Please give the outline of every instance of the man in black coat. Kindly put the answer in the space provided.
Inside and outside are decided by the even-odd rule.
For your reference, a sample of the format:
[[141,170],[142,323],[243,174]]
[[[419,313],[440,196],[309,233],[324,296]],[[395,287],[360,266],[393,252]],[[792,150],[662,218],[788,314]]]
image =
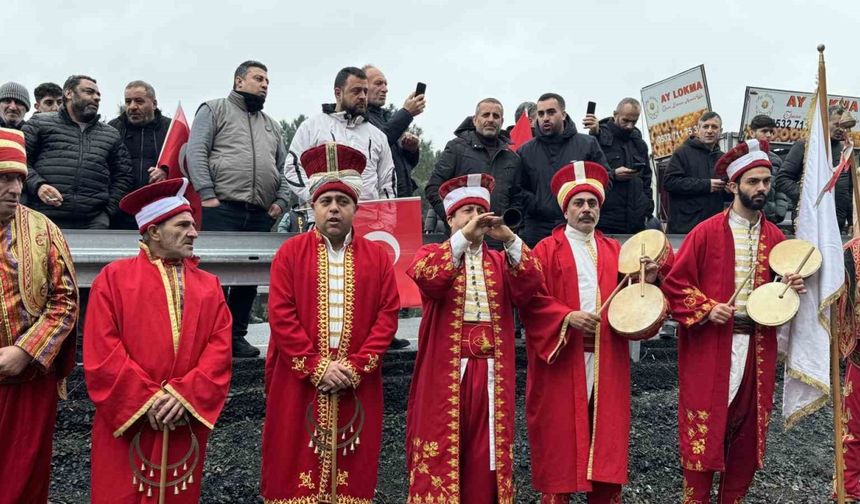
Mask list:
[[537,125],[535,129],[536,136],[519,149],[523,167],[522,184],[525,209],[523,239],[530,247],[534,247],[540,240],[550,235],[555,227],[566,221],[551,188],[551,181],[556,172],[563,166],[574,161],[593,161],[607,168],[608,164],[596,138],[589,135],[578,133],[575,125],[565,111],[565,101],[560,95],[553,93],[546,93],[537,100]]
[[[777,190],[787,195],[796,209],[800,194],[800,181],[803,171],[806,143],[806,139],[800,139],[794,143],[785,159],[781,170],[776,173],[774,184]],[[828,108],[830,128],[830,137],[832,161],[834,167],[840,163],[840,154],[845,146],[844,142],[848,140],[848,133],[855,124],[843,122],[844,109],[839,106],[832,106]],[[850,172],[847,171],[839,176],[835,189],[835,202],[837,219],[841,231],[845,231],[852,221],[852,184]]]
[[24,126],[28,164],[27,189],[29,196],[29,206],[46,215],[62,229],[108,229],[110,216],[118,211],[119,200],[128,192],[132,182],[131,165],[127,149],[118,131],[114,128],[99,121],[100,93],[96,81],[90,77],[73,74],[64,85],[64,103],[58,112],[35,114]]
[[716,177],[714,170],[715,164],[723,154],[719,146],[719,141],[722,130],[721,117],[715,112],[706,112],[699,119],[695,131],[673,154],[665,173],[664,186],[669,196],[668,222],[666,232],[673,234],[684,234],[690,232],[697,224],[722,211],[731,194],[726,191],[726,181]]
[[654,196],[652,190],[652,172],[648,156],[648,148],[642,137],[641,131],[636,126],[641,113],[641,105],[638,100],[629,97],[621,100],[614,111],[613,116],[597,121],[595,116],[587,115],[583,122],[591,135],[596,136],[608,163],[609,175],[612,185],[607,193],[597,228],[607,234],[634,234],[645,229],[645,223],[653,216],[654,206]]
[[386,135],[390,147],[395,168],[396,197],[407,197],[412,195],[417,186],[411,176],[411,172],[419,162],[419,140],[417,136],[407,131],[414,117],[422,113],[425,107],[424,94],[415,96],[414,92],[409,94],[402,108],[394,112],[383,108],[387,100],[388,84],[385,76],[378,68],[366,64],[362,69],[366,73],[368,81],[368,104],[367,117],[369,122],[381,130]]
[[[171,120],[163,115],[157,107],[157,101],[154,88],[144,81],[137,80],[129,83],[124,90],[125,106],[120,116],[110,121],[109,125],[117,129],[122,137],[129,153],[132,167],[133,181],[130,191],[136,190],[148,184],[166,179],[167,174],[166,167],[157,167],[156,164],[169,129]],[[134,217],[124,212],[118,212],[111,217],[111,229],[138,230]]]
[[[521,212],[521,164],[518,155],[509,149],[507,136],[500,134],[503,121],[503,108],[500,102],[494,98],[486,98],[478,103],[474,117],[467,117],[455,131],[456,137],[448,143],[439,157],[425,188],[425,195],[438,216],[446,215],[443,203],[438,192],[440,185],[451,178],[469,174],[489,173],[495,180],[495,188],[491,196],[491,210],[497,215],[502,216],[507,209],[515,208]],[[501,245],[491,241],[487,242],[492,245]]]

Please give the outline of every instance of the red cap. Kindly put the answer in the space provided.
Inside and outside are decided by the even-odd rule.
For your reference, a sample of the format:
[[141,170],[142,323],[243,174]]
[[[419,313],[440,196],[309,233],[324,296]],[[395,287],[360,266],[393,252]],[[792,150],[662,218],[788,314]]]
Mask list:
[[485,211],[489,211],[490,205],[490,197],[495,185],[494,178],[488,174],[469,174],[450,179],[441,185],[438,192],[443,202],[447,217],[451,217],[460,207],[469,204],[474,204],[482,207]]
[[174,216],[186,211],[192,212],[190,204],[184,196],[185,190],[188,184],[188,178],[175,178],[147,185],[128,194],[119,202],[120,209],[134,216],[138,224],[140,233],[143,234],[150,225],[156,225]]
[[0,128],[0,173],[17,173],[26,177],[27,173],[27,160],[25,146],[25,138],[23,132],[17,130],[5,128]]
[[342,192],[350,196],[357,204],[362,188],[362,182],[361,175],[365,168],[367,161],[363,153],[351,147],[333,142],[329,142],[309,149],[302,153],[300,157],[302,165],[308,177],[312,203],[322,193],[333,190]]
[[739,179],[742,174],[751,169],[757,167],[766,167],[772,171],[772,165],[768,156],[769,144],[767,140],[749,140],[740,143],[722,156],[715,165],[715,175],[720,178],[724,177],[728,177],[729,181],[735,181]]
[[552,178],[551,187],[563,212],[567,209],[569,201],[575,194],[585,191],[593,193],[597,198],[601,206],[605,199],[605,189],[608,184],[608,177],[607,170],[600,164],[588,161],[576,161],[560,168]]

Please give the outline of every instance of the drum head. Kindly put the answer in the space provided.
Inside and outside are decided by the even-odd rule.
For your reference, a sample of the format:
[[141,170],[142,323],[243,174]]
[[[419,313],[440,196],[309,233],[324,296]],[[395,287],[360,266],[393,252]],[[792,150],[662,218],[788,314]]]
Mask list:
[[614,330],[622,335],[635,340],[637,335],[653,329],[656,324],[660,324],[665,316],[666,310],[666,302],[662,292],[658,287],[650,284],[643,285],[636,283],[623,288],[612,300],[608,309],[607,317],[610,325]]
[[621,246],[618,263],[619,273],[624,274],[632,274],[640,271],[640,257],[642,250],[642,244],[645,243],[645,252],[646,256],[655,261],[659,261],[663,257],[667,244],[667,239],[665,234],[658,230],[651,229],[642,231],[632,236]]
[[779,275],[784,276],[789,273],[794,273],[808,252],[811,247],[815,249],[800,272],[801,277],[806,278],[817,272],[820,268],[822,263],[822,255],[820,251],[807,241],[799,239],[789,239],[781,242],[774,247],[769,256],[769,261],[771,269]]
[[793,289],[789,288],[782,298],[778,297],[785,291],[786,284],[779,282],[769,282],[755,289],[750,295],[747,302],[747,313],[752,320],[761,325],[772,327],[779,326],[788,322],[795,316],[799,308],[800,300],[799,296]]

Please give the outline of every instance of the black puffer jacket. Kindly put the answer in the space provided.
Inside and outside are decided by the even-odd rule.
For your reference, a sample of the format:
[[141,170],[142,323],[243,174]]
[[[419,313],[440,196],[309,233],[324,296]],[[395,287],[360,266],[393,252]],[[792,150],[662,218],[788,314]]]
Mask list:
[[[777,191],[786,194],[791,201],[792,206],[796,208],[800,195],[800,181],[803,171],[806,140],[802,139],[794,143],[786,157],[782,166],[775,176],[774,185]],[[837,219],[840,230],[845,230],[852,220],[852,184],[850,172],[846,171],[839,176],[834,192]],[[838,166],[843,147],[842,141],[831,140],[832,163],[834,167]]]
[[[606,199],[602,209],[597,227],[605,233],[616,234],[633,234],[643,230],[646,222],[652,215],[654,210],[654,202],[652,190],[652,172],[648,157],[648,148],[638,128],[623,130],[616,125],[611,117],[599,121],[599,129],[596,135],[602,150],[607,159],[612,186],[606,195]],[[615,180],[615,169],[620,167],[639,169],[638,175],[628,180]]]
[[155,166],[170,126],[171,118],[164,117],[160,110],[156,109],[154,119],[150,122],[141,126],[134,125],[129,122],[125,111],[118,117],[107,123],[118,131],[123,139],[130,157],[133,176],[133,182],[130,190],[135,190],[149,184],[149,168]]
[[[24,127],[29,171],[26,184],[31,207],[53,219],[68,220],[90,220],[105,211],[109,216],[117,212],[119,200],[128,192],[132,182],[131,164],[127,150],[118,131],[114,128],[100,121],[98,116],[82,130],[78,124],[72,121],[65,109],[61,108],[58,112],[35,114]],[[64,200],[61,206],[53,207],[43,204],[37,195],[38,188],[46,183],[56,188],[62,195]]]
[[579,134],[570,117],[565,117],[564,128],[560,135],[549,136],[542,134],[539,128],[535,130],[536,136],[517,151],[522,159],[523,169],[522,182],[525,209],[523,239],[530,247],[534,247],[540,240],[550,235],[554,228],[565,221],[557,200],[551,189],[551,181],[556,172],[563,166],[575,161],[589,161],[598,163],[606,167],[607,161],[596,138],[586,134]]
[[500,148],[491,159],[487,149],[479,139],[471,117],[467,117],[455,131],[456,138],[448,142],[444,150],[440,155],[425,188],[425,194],[437,215],[442,216],[446,215],[443,203],[438,192],[441,184],[452,178],[469,174],[489,173],[495,180],[495,188],[491,195],[491,210],[500,216],[509,208],[522,209],[520,189],[521,161],[517,154],[508,148],[508,137],[499,136]]
[[725,191],[711,192],[711,179],[715,179],[714,166],[723,153],[717,144],[710,148],[697,138],[691,136],[674,152],[665,173],[664,186],[669,196],[669,209],[666,233],[684,234],[689,232],[699,223],[723,210],[725,202],[731,199],[731,194]]

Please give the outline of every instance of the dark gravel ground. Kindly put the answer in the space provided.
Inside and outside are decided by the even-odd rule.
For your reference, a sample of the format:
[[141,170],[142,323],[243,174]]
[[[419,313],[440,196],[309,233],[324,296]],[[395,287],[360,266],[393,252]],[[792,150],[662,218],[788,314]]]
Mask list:
[[[674,340],[659,340],[645,343],[642,361],[633,367],[633,422],[631,436],[630,481],[624,490],[624,503],[680,503],[681,473],[678,460],[676,411],[677,387]],[[226,408],[210,440],[203,484],[203,503],[258,503],[261,430],[264,413],[262,389],[262,360],[236,362],[234,369],[233,388]],[[830,499],[832,456],[832,416],[829,408],[825,408],[788,433],[784,433],[781,417],[776,413],[772,422],[765,468],[758,473],[747,501],[751,503],[824,503]],[[60,405],[54,449],[51,502],[55,504],[85,503],[89,497],[89,467],[90,427],[93,408],[86,396],[79,368],[70,380],[71,398]],[[406,351],[387,355],[384,367],[386,405],[383,454],[380,461],[378,490],[375,502],[389,504],[405,502],[405,412],[413,355]],[[520,503],[537,502],[535,492],[531,489],[529,455],[523,409],[525,362],[522,350],[519,355],[516,460],[516,476]],[[781,404],[781,397],[776,397],[777,410]]]

